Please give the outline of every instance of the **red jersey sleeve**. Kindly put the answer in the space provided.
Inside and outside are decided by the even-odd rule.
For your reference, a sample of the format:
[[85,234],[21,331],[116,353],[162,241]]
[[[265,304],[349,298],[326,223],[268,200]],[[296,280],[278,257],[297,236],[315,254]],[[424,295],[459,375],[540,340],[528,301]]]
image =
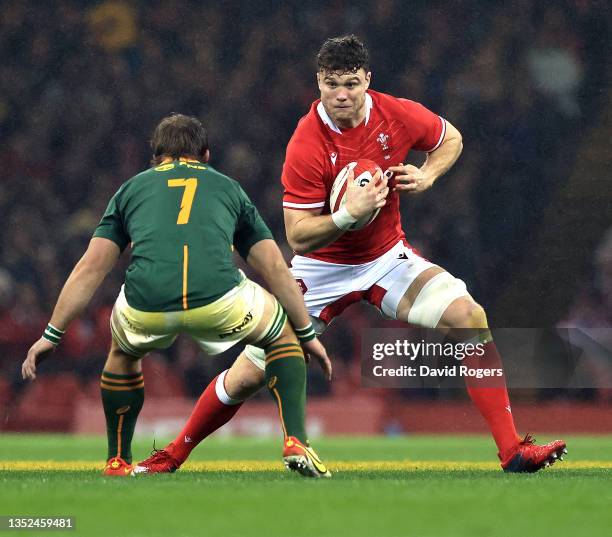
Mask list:
[[324,173],[324,162],[319,149],[306,143],[292,139],[288,145],[282,173],[282,183],[284,188],[283,207],[293,209],[309,210],[323,207],[326,201],[327,193],[323,179]]
[[400,98],[401,108],[403,112],[401,119],[404,123],[410,132],[413,140],[413,149],[420,151],[432,152],[440,146],[444,138],[446,131],[446,123],[444,119],[435,114],[419,103],[406,99]]

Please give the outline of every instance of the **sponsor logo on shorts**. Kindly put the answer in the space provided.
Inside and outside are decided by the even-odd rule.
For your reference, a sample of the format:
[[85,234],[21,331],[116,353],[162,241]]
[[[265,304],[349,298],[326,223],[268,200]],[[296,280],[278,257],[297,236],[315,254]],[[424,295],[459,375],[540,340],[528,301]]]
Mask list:
[[[139,329],[130,321],[126,314],[122,311],[119,312],[119,313],[123,321],[129,328],[132,332],[134,332],[138,333]],[[146,337],[149,337],[148,333]]]
[[219,338],[222,339],[229,337],[241,331],[251,322],[253,318],[253,314],[249,311],[247,315],[244,318],[240,325],[235,327],[228,332],[226,332],[219,334]]
[[130,405],[125,405],[127,406],[123,406],[116,410],[116,414],[119,415],[124,414],[130,410]]

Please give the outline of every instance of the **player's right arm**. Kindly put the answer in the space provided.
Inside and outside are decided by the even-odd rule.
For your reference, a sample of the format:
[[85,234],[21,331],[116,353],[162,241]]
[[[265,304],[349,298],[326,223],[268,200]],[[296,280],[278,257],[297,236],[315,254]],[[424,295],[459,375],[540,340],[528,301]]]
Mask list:
[[[283,205],[287,242],[297,254],[303,255],[329,245],[345,233],[346,229],[339,224],[340,220],[329,214],[321,215],[328,194],[323,183],[324,168],[321,159],[317,159],[314,152],[307,149],[292,140],[288,146],[282,180],[285,189]],[[363,188],[353,184],[354,175],[352,169],[347,179],[348,185],[344,209],[354,221],[369,214],[375,209],[384,206],[387,193],[387,178],[383,177],[379,183],[372,181]]]
[[284,219],[287,241],[296,254],[303,255],[330,244],[346,232],[336,226],[330,214],[324,215],[320,214],[323,209],[313,210],[297,210],[284,208]]

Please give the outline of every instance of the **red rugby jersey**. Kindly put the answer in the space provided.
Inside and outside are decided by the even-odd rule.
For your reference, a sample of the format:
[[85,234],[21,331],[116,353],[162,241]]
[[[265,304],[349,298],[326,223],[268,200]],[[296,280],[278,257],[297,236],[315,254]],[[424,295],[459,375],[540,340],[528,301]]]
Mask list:
[[[322,214],[330,214],[329,197],[334,179],[342,168],[349,162],[364,158],[374,161],[385,171],[391,166],[404,162],[410,149],[430,152],[438,148],[444,138],[446,127],[445,120],[433,113],[419,103],[370,90],[366,93],[366,118],[360,125],[350,129],[341,129],[336,126],[326,112],[320,100],[315,101],[307,115],[302,117],[288,145],[282,175],[284,189],[283,208],[307,210],[322,208]],[[390,249],[400,240],[405,240],[399,213],[399,196],[397,192],[391,192],[386,203],[373,223],[360,230],[346,232],[334,242],[307,255],[312,258],[334,263],[349,264],[359,264],[374,260]]]

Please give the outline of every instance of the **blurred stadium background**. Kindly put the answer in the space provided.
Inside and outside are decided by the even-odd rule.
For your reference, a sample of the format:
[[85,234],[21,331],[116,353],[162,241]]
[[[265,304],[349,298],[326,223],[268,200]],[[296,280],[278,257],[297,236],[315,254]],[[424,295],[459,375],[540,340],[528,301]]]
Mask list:
[[[454,170],[425,195],[401,201],[407,238],[426,255],[463,279],[488,312],[493,327],[609,327],[612,323],[612,149],[611,23],[608,2],[594,0],[451,2],[380,0],[359,5],[344,1],[275,2],[115,1],[93,2],[66,0],[50,3],[4,0],[0,22],[0,223],[0,430],[104,433],[104,422],[99,393],[99,376],[109,343],[108,319],[127,261],[109,277],[84,317],[74,322],[55,355],[32,385],[20,381],[20,365],[30,344],[40,336],[65,278],[83,251],[107,203],[121,183],[148,165],[148,137],[160,118],[173,111],[200,116],[209,129],[213,166],[241,181],[290,257],[282,224],[280,173],[286,144],[298,120],[317,96],[314,55],[325,37],[355,31],[370,47],[374,89],[417,100],[449,119],[463,133],[465,150]],[[366,390],[360,388],[359,337],[364,327],[384,325],[374,310],[355,305],[332,325],[323,339],[335,361],[335,381],[329,386],[313,367],[309,379],[310,430],[323,434],[369,434],[485,432],[484,426],[462,391]],[[145,359],[146,401],[137,432],[162,436],[176,431],[207,382],[233,360],[238,350],[213,360],[205,357],[185,338],[167,353],[154,353]],[[612,432],[612,390],[601,388],[580,389],[513,390],[518,427],[538,432]],[[278,424],[265,392],[243,407],[225,433],[273,434]],[[612,378],[612,332],[601,331],[603,355],[596,357],[599,378]],[[542,356],[539,366],[544,373],[554,357]]]

